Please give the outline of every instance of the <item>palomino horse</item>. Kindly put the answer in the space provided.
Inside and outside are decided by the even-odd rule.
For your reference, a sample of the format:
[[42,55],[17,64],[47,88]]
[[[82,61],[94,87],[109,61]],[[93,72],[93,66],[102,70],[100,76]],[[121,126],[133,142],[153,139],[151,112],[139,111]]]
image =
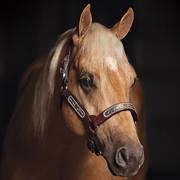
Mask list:
[[[47,59],[43,59],[36,63],[28,70],[21,87],[21,93],[15,111],[11,120],[9,126],[5,140],[1,165],[1,180],[86,180],[135,179],[142,180],[145,176],[145,166],[139,170],[143,163],[144,159],[144,152],[142,144],[144,141],[143,121],[139,118],[137,122],[137,114],[140,116],[141,107],[139,85],[135,71],[128,61],[121,41],[130,30],[134,16],[133,11],[131,7],[118,23],[113,28],[109,29],[97,23],[92,23],[90,8],[89,4],[83,11],[80,17],[79,26],[64,33],[59,40]],[[134,105],[138,107],[136,112]],[[141,136],[139,141],[138,134]]]

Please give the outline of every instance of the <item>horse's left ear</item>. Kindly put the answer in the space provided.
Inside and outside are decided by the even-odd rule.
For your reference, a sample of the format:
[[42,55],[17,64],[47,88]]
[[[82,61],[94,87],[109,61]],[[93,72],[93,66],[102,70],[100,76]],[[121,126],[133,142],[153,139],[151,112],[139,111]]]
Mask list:
[[121,18],[121,20],[112,27],[111,30],[118,38],[118,39],[122,40],[128,33],[132,25],[134,18],[134,12],[132,8],[129,8],[125,15]]

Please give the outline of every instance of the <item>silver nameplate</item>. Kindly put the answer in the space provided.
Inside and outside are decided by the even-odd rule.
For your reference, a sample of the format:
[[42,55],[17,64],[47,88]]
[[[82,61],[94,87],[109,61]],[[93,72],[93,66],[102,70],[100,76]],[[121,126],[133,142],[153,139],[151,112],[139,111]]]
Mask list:
[[124,110],[131,110],[136,111],[134,106],[132,105],[134,104],[128,103],[121,103],[114,105],[110,107],[103,112],[103,116],[106,118],[107,118],[118,112],[120,112]]
[[74,96],[69,96],[68,99],[68,101],[72,108],[75,110],[79,117],[84,118],[85,117],[85,113],[83,109],[81,108],[79,104],[73,97]]

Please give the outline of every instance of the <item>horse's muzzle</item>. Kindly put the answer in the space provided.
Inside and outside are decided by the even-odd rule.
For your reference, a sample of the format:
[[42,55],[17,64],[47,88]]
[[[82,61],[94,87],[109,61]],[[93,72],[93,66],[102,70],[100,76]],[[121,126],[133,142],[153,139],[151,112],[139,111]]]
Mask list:
[[[104,156],[108,164],[109,168],[113,175],[118,176],[132,176],[136,175],[138,171],[142,165],[144,161],[144,153],[143,148],[140,144],[138,147],[131,144],[127,145],[126,145],[116,148],[116,149],[113,153],[111,152],[105,153]],[[109,153],[112,153],[112,155],[109,155]]]

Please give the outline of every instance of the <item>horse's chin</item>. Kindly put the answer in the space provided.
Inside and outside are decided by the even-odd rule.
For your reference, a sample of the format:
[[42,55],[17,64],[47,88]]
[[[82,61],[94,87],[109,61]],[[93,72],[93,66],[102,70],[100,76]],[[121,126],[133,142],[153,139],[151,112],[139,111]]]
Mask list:
[[108,165],[108,167],[112,175],[117,176],[125,177],[134,176],[138,173],[138,168],[136,171],[132,172],[131,173],[128,169],[124,170],[121,170],[116,167],[111,165],[107,163]]

